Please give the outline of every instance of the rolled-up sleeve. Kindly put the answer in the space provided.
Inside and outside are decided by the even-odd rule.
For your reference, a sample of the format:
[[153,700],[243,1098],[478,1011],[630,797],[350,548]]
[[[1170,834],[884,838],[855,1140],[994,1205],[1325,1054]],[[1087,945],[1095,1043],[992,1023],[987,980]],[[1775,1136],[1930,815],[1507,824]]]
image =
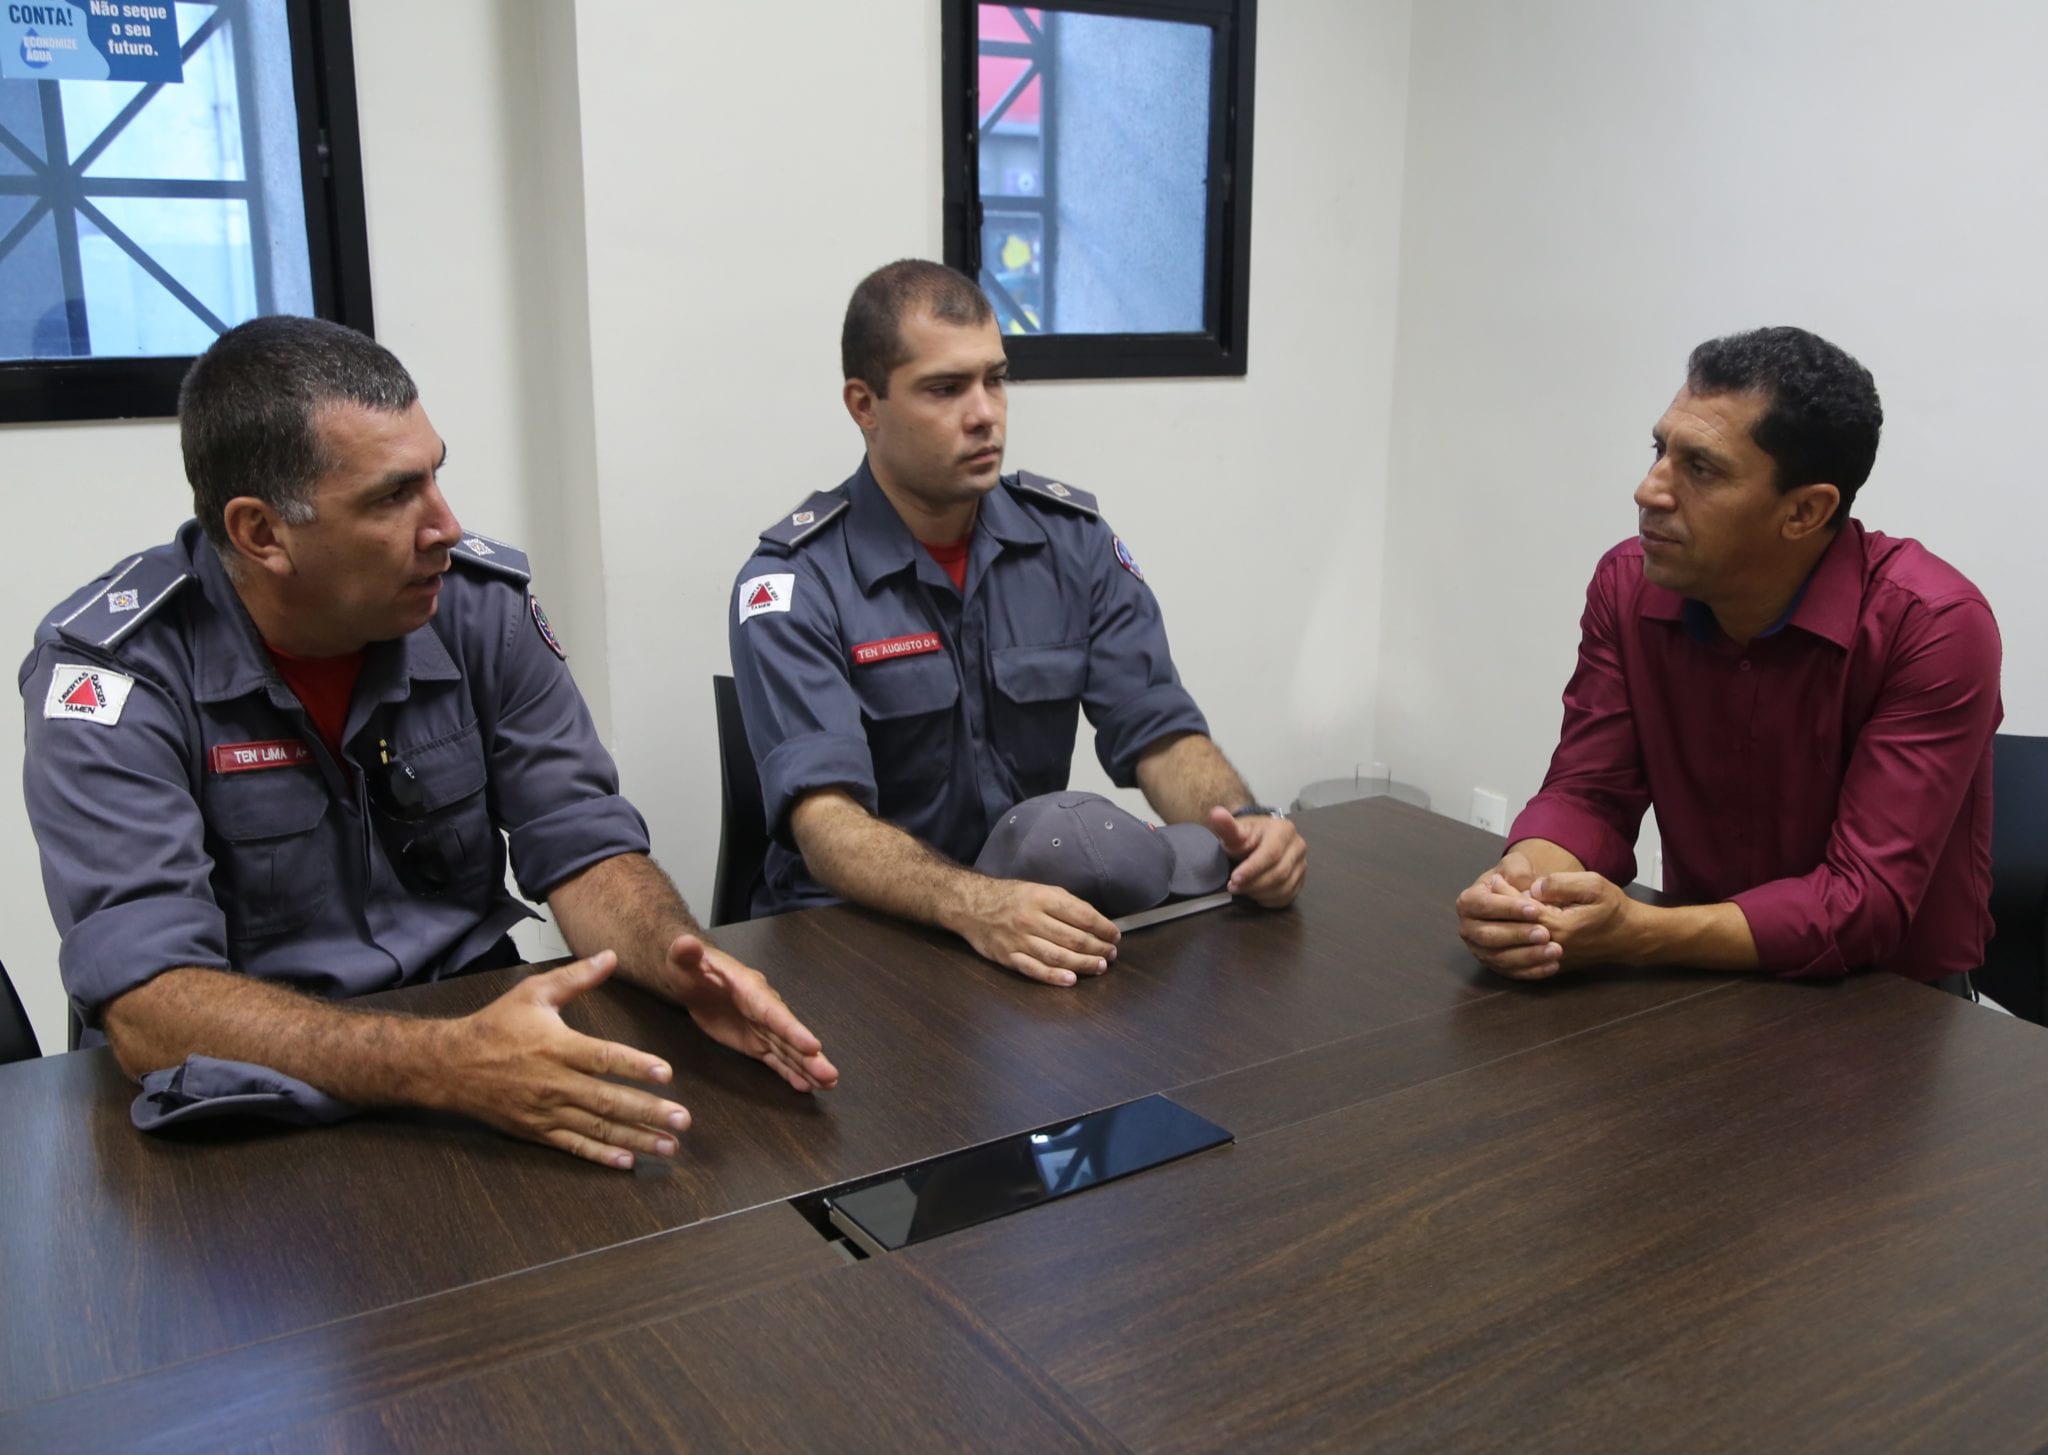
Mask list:
[[46,717],[41,705],[60,658],[131,676],[66,644],[41,646],[24,665],[21,681],[25,712],[24,798],[41,861],[46,896],[62,941],[58,963],[67,994],[84,1023],[95,1027],[106,1004],[167,970],[183,966],[227,969],[225,916],[214,897],[202,815],[187,772],[184,723],[168,695],[145,677],[136,677],[116,721]]
[[484,730],[494,820],[506,831],[512,869],[524,895],[540,900],[571,875],[621,853],[646,853],[650,842],[643,817],[622,794],[616,764],[600,740],[586,704],[567,667],[536,630],[523,592],[508,587],[488,593],[498,615],[485,621],[495,648],[482,663],[470,665],[472,688]]
[[1136,764],[1146,749],[1168,735],[1209,732],[1206,720],[1180,680],[1172,660],[1162,615],[1152,589],[1119,562],[1115,539],[1106,522],[1092,524],[1092,603],[1087,672],[1083,695],[1084,712],[1095,731],[1096,756],[1113,783],[1124,788],[1137,786]]
[[1876,709],[1857,737],[1840,793],[1839,808],[1822,863],[1806,874],[1774,880],[1732,896],[1749,923],[1762,968],[1790,978],[1832,978],[1883,960],[1899,947],[1918,910],[2000,717],[2001,644],[1994,618],[1982,600],[1963,599],[1914,611],[1898,634]]
[[1635,879],[1634,843],[1650,796],[1621,656],[1614,555],[1610,554],[1597,568],[1588,589],[1577,665],[1564,693],[1564,717],[1559,741],[1541,789],[1517,817],[1508,834],[1509,843],[1533,837],[1551,841],[1573,853],[1587,868],[1623,885]]
[[771,834],[786,847],[796,849],[787,821],[791,808],[807,794],[826,788],[843,788],[871,813],[878,812],[878,794],[872,757],[851,677],[849,660],[829,594],[801,559],[756,556],[741,570],[739,582],[765,575],[789,575],[788,610],[741,613],[736,587],[729,622],[730,653],[748,741],[761,784],[764,814]]

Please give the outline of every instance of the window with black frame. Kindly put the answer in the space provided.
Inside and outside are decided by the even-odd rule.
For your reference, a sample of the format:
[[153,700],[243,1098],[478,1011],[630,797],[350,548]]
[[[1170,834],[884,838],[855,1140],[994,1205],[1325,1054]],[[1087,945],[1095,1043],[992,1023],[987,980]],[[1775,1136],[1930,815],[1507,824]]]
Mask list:
[[106,0],[42,0],[5,7],[0,25],[0,422],[173,415],[177,385],[192,358],[228,327],[260,314],[293,313],[332,318],[369,331],[371,318],[348,8],[344,0],[192,0],[111,4]]
[[979,280],[996,311],[1016,374],[1036,378],[1243,374],[1246,370],[1255,0],[1061,0],[1037,6],[943,0],[946,262]]

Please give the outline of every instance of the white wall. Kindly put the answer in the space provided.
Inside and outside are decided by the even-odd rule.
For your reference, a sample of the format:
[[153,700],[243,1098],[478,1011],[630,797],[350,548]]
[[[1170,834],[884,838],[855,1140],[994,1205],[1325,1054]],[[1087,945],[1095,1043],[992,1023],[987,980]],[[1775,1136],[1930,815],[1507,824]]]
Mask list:
[[[836,484],[859,462],[859,438],[838,404],[837,332],[847,293],[864,272],[899,255],[939,255],[938,7],[923,0],[704,7],[613,1],[576,7],[590,320],[615,743],[630,793],[651,819],[659,856],[697,905],[707,904],[717,832],[717,760],[707,678],[725,668],[730,586],[758,531],[812,490]],[[1250,378],[1225,382],[1024,384],[1012,392],[1009,464],[1057,473],[1097,492],[1162,598],[1181,670],[1255,788],[1276,800],[1366,757],[1376,651],[1408,6],[1402,1],[1290,0],[1260,13]]]
[[1681,381],[1686,351],[1707,336],[1767,323],[1798,322],[1847,347],[1874,371],[1889,419],[1877,465],[1856,512],[1873,529],[1918,537],[1970,575],[1989,596],[2004,631],[2007,728],[2048,733],[2048,630],[2042,625],[2036,545],[2048,524],[2048,494],[2035,487],[2033,428],[2047,384],[2048,282],[2039,247],[2048,225],[2048,122],[2035,61],[2048,41],[2048,9],[2027,3],[1930,5],[1846,0],[1732,0],[1714,7],[1621,0],[1432,0],[1414,18],[1377,756],[1429,790],[1438,809],[1462,817],[1475,784],[1506,792],[1512,814],[1539,786],[1557,730],[1585,583],[1600,552],[1635,529],[1630,494],[1648,461],[1648,430]]

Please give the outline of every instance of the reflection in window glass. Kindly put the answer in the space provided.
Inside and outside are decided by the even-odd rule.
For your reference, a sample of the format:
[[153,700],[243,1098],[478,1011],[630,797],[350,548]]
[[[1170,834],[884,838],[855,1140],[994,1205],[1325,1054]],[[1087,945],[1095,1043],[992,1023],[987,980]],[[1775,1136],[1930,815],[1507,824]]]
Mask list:
[[1202,24],[1069,13],[1024,6],[978,5],[979,166],[982,218],[982,277],[1004,330],[1013,333],[1189,333],[1203,331],[1213,32]]
[[285,0],[220,0],[175,5],[184,77],[176,83],[0,80],[0,359],[180,356],[201,352],[223,329],[260,313],[314,312]]

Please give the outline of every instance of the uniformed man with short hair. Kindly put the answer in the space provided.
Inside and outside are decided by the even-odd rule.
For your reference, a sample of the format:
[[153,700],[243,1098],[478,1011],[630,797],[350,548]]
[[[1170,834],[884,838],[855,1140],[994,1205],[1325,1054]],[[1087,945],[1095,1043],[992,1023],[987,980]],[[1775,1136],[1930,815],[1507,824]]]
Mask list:
[[987,878],[967,868],[1000,815],[1013,803],[1067,786],[1079,711],[1095,726],[1097,754],[1114,782],[1139,788],[1167,822],[1208,822],[1234,861],[1230,889],[1270,908],[1291,903],[1303,879],[1307,851],[1293,823],[1260,805],[1208,736],[1207,723],[1175,673],[1157,603],[1130,551],[1102,519],[1092,494],[1030,472],[1002,476],[1008,365],[988,299],[964,276],[930,262],[904,261],[879,269],[856,288],[843,327],[844,403],[867,443],[863,465],[838,488],[813,495],[769,528],[740,574],[730,636],[736,681],[772,839],[754,910],[767,914],[842,898],[952,930],[993,962],[1053,985],[1107,969],[1119,931],[1090,905],[1053,886]]
[[[140,1079],[202,1059],[350,1106],[417,1105],[452,1110],[612,1166],[672,1152],[688,1113],[674,1102],[599,1077],[666,1083],[672,1072],[649,1054],[569,1031],[558,1009],[614,972],[678,1003],[718,1042],[764,1061],[799,1091],[833,1084],[837,1072],[760,974],[710,946],[667,877],[649,860],[645,823],[626,799],[515,548],[461,529],[439,487],[447,452],[399,361],[368,338],[335,324],[280,316],[227,331],[191,368],[180,395],[181,438],[198,514],[168,544],[125,558],[50,615],[20,673],[27,719],[25,793],[59,930],[64,985],[93,1042],[104,1032],[123,1068]],[[579,962],[527,980],[472,1016],[437,1021],[347,1009],[334,1001],[516,960],[504,932],[530,912],[504,890],[506,840],[524,892],[547,901]]]

